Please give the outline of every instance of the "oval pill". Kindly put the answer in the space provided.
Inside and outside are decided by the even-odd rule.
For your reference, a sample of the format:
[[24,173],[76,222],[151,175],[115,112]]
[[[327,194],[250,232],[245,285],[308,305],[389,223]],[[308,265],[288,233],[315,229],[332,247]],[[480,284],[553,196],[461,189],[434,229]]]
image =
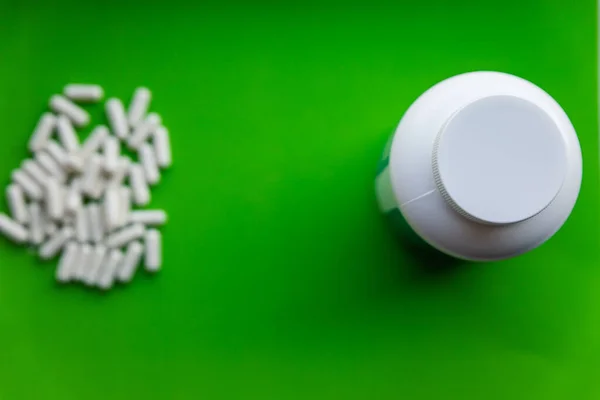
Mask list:
[[25,198],[23,191],[21,187],[15,184],[12,184],[7,187],[6,192],[7,201],[11,214],[12,218],[17,222],[21,224],[25,224],[29,222],[29,215]]
[[77,105],[67,98],[61,95],[53,95],[50,99],[49,105],[52,111],[53,111],[57,114],[61,114],[66,116],[72,121],[74,125],[82,127],[90,123],[90,118],[89,113]]
[[90,103],[101,101],[104,96],[104,91],[102,87],[98,85],[88,84],[67,84],[64,89],[63,92],[65,96],[74,101]]
[[29,235],[25,227],[12,219],[5,214],[0,213],[0,233],[1,233],[10,240],[14,242],[19,244],[24,243],[29,239]]
[[140,87],[135,90],[131,103],[129,107],[128,116],[128,121],[131,126],[137,126],[144,118],[148,110],[151,99],[151,94],[150,90],[144,87]]
[[157,230],[151,229],[146,232],[145,237],[145,267],[147,271],[152,272],[157,272],[161,268],[162,264],[162,240],[161,233]]
[[43,149],[47,144],[53,132],[56,127],[56,117],[51,113],[46,113],[42,114],[36,126],[28,144],[29,150],[32,152],[36,152]]
[[107,101],[105,106],[107,117],[109,121],[109,124],[113,132],[118,138],[122,140],[126,139],[129,133],[129,127],[123,104],[120,99],[112,98]]

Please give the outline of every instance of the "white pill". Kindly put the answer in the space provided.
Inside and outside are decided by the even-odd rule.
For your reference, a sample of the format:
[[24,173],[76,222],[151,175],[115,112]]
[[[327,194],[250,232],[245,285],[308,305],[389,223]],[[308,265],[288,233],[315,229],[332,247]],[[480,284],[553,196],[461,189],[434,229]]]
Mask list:
[[104,145],[104,170],[107,174],[111,175],[117,171],[119,162],[120,148],[120,144],[117,138],[112,136],[106,138]]
[[53,178],[48,178],[45,187],[45,201],[47,212],[50,218],[55,220],[59,220],[63,217],[64,213],[64,203],[65,199],[63,191],[61,186],[57,180]]
[[88,224],[89,233],[91,241],[95,243],[98,243],[102,241],[104,237],[104,225],[101,211],[98,204],[92,203],[87,206]]
[[160,174],[157,163],[156,158],[153,147],[149,143],[145,143],[140,147],[139,154],[140,161],[144,170],[144,175],[148,184],[153,185],[157,184],[160,179]]
[[43,215],[41,206],[38,202],[34,202],[29,204],[30,223],[30,227],[29,238],[32,244],[36,245],[40,245],[44,240],[46,236],[45,231],[45,226],[44,215]]
[[69,154],[66,161],[65,165],[65,169],[71,173],[80,174],[83,170],[85,166],[85,161],[78,152],[76,154],[75,152]]
[[82,127],[90,123],[90,116],[85,110],[78,106],[70,100],[65,97],[61,95],[53,95],[50,100],[49,104],[51,109],[57,114],[62,114],[66,116],[77,126]]
[[109,137],[109,131],[107,127],[103,125],[97,125],[90,134],[88,138],[84,141],[79,154],[82,159],[86,159],[88,157],[92,154],[100,150],[107,137]]
[[157,226],[164,225],[167,220],[167,213],[163,210],[135,210],[130,213],[129,220],[130,223],[140,223],[144,225],[151,226]]
[[0,213],[0,233],[1,233],[10,240],[16,243],[24,243],[29,239],[29,235],[26,228],[24,226],[13,220],[8,216],[6,214]]
[[155,113],[150,113],[134,130],[132,134],[129,138],[127,142],[129,148],[132,149],[138,150],[141,145],[157,130],[161,123],[161,119],[159,115]]
[[109,252],[109,253],[105,260],[104,264],[99,272],[99,276],[96,281],[96,285],[100,288],[104,290],[110,289],[113,285],[116,275],[117,270],[123,259],[123,255],[121,251],[114,249]]
[[85,208],[80,208],[77,212],[75,222],[75,226],[76,238],[78,242],[82,243],[86,242],[90,240],[90,218]]
[[81,188],[83,192],[91,196],[93,196],[97,192],[98,188],[98,184],[100,180],[101,176],[101,158],[94,154],[87,162],[84,168],[81,184]]
[[78,151],[80,147],[79,140],[70,119],[63,115],[59,115],[57,118],[57,126],[58,136],[61,143],[64,148],[69,152],[74,152]]
[[39,120],[30,139],[28,146],[31,152],[36,152],[44,148],[47,144],[56,126],[56,117],[51,113],[44,113]]
[[44,227],[44,231],[45,235],[44,236],[45,238],[53,235],[57,232],[58,228],[58,227],[55,222],[49,221],[45,221]]
[[63,247],[66,243],[73,238],[74,232],[72,228],[67,226],[63,228],[57,232],[47,241],[41,246],[39,250],[39,254],[42,259],[49,259],[55,256]]
[[150,90],[144,87],[140,87],[135,90],[131,103],[129,107],[128,114],[128,120],[130,125],[134,127],[138,125],[144,118],[148,110],[151,99],[151,94]]
[[131,210],[131,189],[125,186],[119,187],[119,202],[120,210],[118,228],[124,225],[129,221],[129,217]]
[[130,171],[129,180],[132,190],[133,194],[133,200],[136,205],[140,206],[144,206],[148,204],[150,200],[150,193],[147,182],[146,182],[142,166],[134,162],[130,167]]
[[65,86],[63,93],[67,97],[74,101],[84,102],[91,103],[100,101],[104,96],[104,91],[102,87],[98,85],[88,84],[70,84]]
[[129,282],[131,281],[140,262],[143,251],[143,245],[138,241],[134,241],[129,244],[125,253],[123,260],[118,268],[116,276],[120,282]]
[[73,278],[77,280],[83,280],[87,273],[91,263],[93,254],[92,253],[92,247],[88,244],[81,244],[77,260],[73,265]]
[[58,182],[64,183],[67,177],[66,173],[63,168],[59,165],[57,161],[53,158],[45,151],[40,151],[35,154],[35,159],[36,161],[46,174],[54,177],[60,181]]
[[25,224],[29,222],[29,215],[26,204],[23,189],[19,186],[15,184],[12,184],[7,187],[6,192],[7,201],[10,211],[12,218],[17,222],[21,224]]
[[119,159],[117,170],[115,172],[108,180],[107,185],[117,186],[121,185],[126,175],[128,175],[131,161],[128,157],[121,156]]
[[21,169],[31,177],[38,185],[42,187],[45,185],[46,181],[50,176],[43,170],[39,164],[32,160],[24,160],[21,164]]
[[161,233],[157,230],[151,229],[146,232],[145,237],[145,267],[147,271],[152,272],[157,272],[161,268],[162,264],[162,240]]
[[68,162],[68,155],[66,151],[54,140],[50,140],[47,145],[46,149],[49,155],[62,167],[66,167]]
[[105,192],[103,205],[104,207],[104,225],[107,232],[111,232],[113,230],[118,227],[119,223],[120,213],[120,200],[119,187],[113,186],[109,186]]
[[65,213],[72,215],[76,215],[79,209],[81,209],[83,202],[81,191],[81,183],[80,179],[74,179],[70,184],[66,194],[65,203]]
[[95,283],[97,278],[99,278],[99,273],[104,262],[106,257],[107,249],[105,246],[100,244],[94,247],[90,256],[90,260],[83,276],[82,279],[87,285],[91,286]]
[[160,168],[169,168],[172,164],[172,154],[169,134],[168,130],[163,126],[161,126],[156,129],[153,139],[153,142],[156,154],[157,162]]
[[56,272],[56,281],[63,283],[70,281],[72,278],[73,272],[76,266],[75,264],[78,260],[80,251],[80,246],[74,242],[70,242],[65,245],[65,249],[61,256]]
[[121,100],[114,98],[110,98],[106,103],[105,107],[108,120],[113,132],[118,138],[123,140],[126,139],[129,133],[129,127],[123,104]]
[[15,170],[11,175],[12,180],[22,188],[24,192],[30,199],[35,200],[41,200],[43,196],[43,191],[41,186],[39,185],[23,171],[19,170]]
[[122,247],[126,245],[132,241],[139,239],[144,236],[145,230],[144,226],[140,224],[135,224],[123,228],[111,234],[107,237],[105,242],[107,247],[112,248],[118,248]]

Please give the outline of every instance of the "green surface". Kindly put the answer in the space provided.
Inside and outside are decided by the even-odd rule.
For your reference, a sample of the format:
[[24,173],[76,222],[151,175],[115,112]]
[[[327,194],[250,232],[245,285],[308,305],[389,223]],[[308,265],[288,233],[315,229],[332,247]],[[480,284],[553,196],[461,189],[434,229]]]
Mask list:
[[[167,209],[172,220],[165,230],[165,267],[157,278],[139,274],[131,286],[103,295],[74,286],[59,289],[53,281],[55,263],[39,264],[29,252],[0,240],[0,400],[9,399],[409,399],[597,399],[600,395],[600,304],[598,262],[598,158],[596,30],[596,2],[589,0],[565,2],[557,0],[486,2],[474,1],[383,2],[223,2],[205,3],[168,2],[52,1],[36,5],[4,0],[0,3],[0,174],[4,180],[25,155],[25,143],[50,95],[71,81],[101,83],[109,95],[128,99],[136,85],[148,85],[155,94],[154,106],[172,132],[174,164],[153,196],[153,205]],[[519,75],[543,87],[561,103],[578,131],[584,154],[584,181],[579,202],[567,224],[550,242],[535,251],[510,261],[432,272],[396,243],[377,211],[373,190],[374,171],[389,133],[410,103],[429,86],[452,75],[473,70],[496,70]]]

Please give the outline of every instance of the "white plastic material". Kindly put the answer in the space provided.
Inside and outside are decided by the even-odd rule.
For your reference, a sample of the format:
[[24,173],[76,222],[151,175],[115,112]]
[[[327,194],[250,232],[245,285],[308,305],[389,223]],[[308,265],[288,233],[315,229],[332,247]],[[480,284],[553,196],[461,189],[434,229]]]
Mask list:
[[90,240],[94,243],[98,243],[102,241],[104,236],[104,224],[100,208],[99,208],[98,204],[92,203],[87,206],[88,224],[89,234]]
[[43,196],[43,191],[41,186],[39,185],[31,178],[21,170],[15,170],[11,175],[12,181],[19,185],[27,196],[28,197],[33,200],[41,200]]
[[78,151],[80,147],[78,138],[72,123],[70,119],[63,115],[59,115],[57,119],[57,126],[58,136],[61,143],[64,149],[68,152],[74,152]]
[[414,231],[432,246],[452,256],[469,260],[487,261],[509,258],[531,250],[549,239],[562,225],[570,214],[578,196],[582,175],[581,151],[575,131],[566,114],[555,100],[540,88],[525,80],[508,74],[493,72],[476,72],[455,76],[434,86],[417,99],[405,114],[397,128],[392,142],[388,169],[381,175],[390,181],[395,204]]
[[135,241],[130,243],[127,249],[122,262],[117,272],[117,279],[121,282],[129,282],[131,281],[140,262],[144,249],[142,245],[139,241]]
[[90,121],[90,117],[89,113],[65,97],[61,95],[55,95],[51,97],[49,105],[52,110],[57,114],[61,114],[66,116],[72,121],[75,126],[82,127],[88,125]]
[[137,126],[128,140],[127,143],[130,149],[138,150],[143,143],[149,138],[151,137],[161,124],[161,118],[158,114],[154,113],[149,113],[145,120],[138,125]]
[[44,240],[46,236],[45,227],[45,223],[40,204],[36,202],[29,203],[30,227],[29,225],[29,238],[32,244],[36,245],[40,245]]
[[152,272],[156,272],[161,269],[162,263],[162,237],[160,231],[153,229],[151,229],[146,232],[145,239],[145,267],[147,271]]
[[124,225],[129,221],[129,217],[131,210],[131,196],[132,196],[130,188],[123,186],[119,188],[119,217],[117,227],[120,227]]
[[153,146],[148,143],[144,143],[140,148],[139,153],[139,158],[142,165],[144,171],[144,175],[148,184],[153,185],[157,184],[160,180],[160,173],[159,171],[155,153],[154,152]]
[[56,127],[56,117],[51,113],[43,113],[30,139],[28,146],[30,151],[36,152],[44,148],[47,144],[53,132]]
[[130,213],[129,222],[134,223],[140,223],[149,226],[159,226],[164,225],[167,221],[167,213],[163,210],[135,210]]
[[110,126],[113,132],[118,138],[123,140],[127,138],[129,131],[129,127],[123,104],[121,100],[114,98],[112,98],[106,101],[106,111]]
[[85,284],[89,286],[93,286],[97,279],[99,279],[99,274],[103,264],[106,258],[107,248],[103,245],[99,244],[93,248],[89,259],[89,263],[86,268],[84,273],[82,279]]
[[24,160],[21,165],[22,170],[26,173],[41,187],[45,186],[46,181],[50,176],[41,168],[39,164],[32,160]]
[[155,150],[157,162],[160,168],[169,168],[172,164],[172,154],[169,134],[168,130],[163,126],[161,126],[156,129],[153,140],[153,143]]
[[98,85],[88,84],[70,84],[64,87],[64,95],[74,101],[90,103],[94,103],[100,101],[104,96],[104,91],[102,87]]
[[80,246],[75,242],[70,242],[66,244],[65,249],[61,256],[56,272],[56,280],[61,283],[65,283],[71,280],[74,268],[80,253]]
[[57,161],[53,158],[45,151],[40,151],[35,154],[35,159],[38,164],[46,174],[54,177],[60,181],[58,182],[64,183],[67,178],[66,174],[63,168],[59,165]]
[[10,240],[16,243],[25,243],[28,239],[29,235],[25,227],[13,220],[5,214],[0,213],[0,233],[1,233]]
[[110,289],[113,285],[114,281],[116,277],[116,273],[119,266],[123,259],[123,255],[121,251],[115,249],[111,250],[106,258],[105,264],[101,268],[96,283],[98,287],[104,290]]
[[50,140],[47,145],[46,149],[50,155],[61,167],[66,168],[68,161],[68,155],[66,151],[54,140]]
[[99,125],[93,130],[88,138],[84,142],[79,153],[79,155],[82,159],[86,159],[92,155],[95,152],[100,149],[105,141],[109,136],[109,131],[107,127],[103,125]]
[[104,196],[104,200],[103,204],[104,208],[104,220],[107,233],[110,232],[119,226],[120,212],[121,214],[120,204],[120,200],[119,187],[111,186],[107,188]]
[[55,220],[59,220],[63,217],[64,213],[64,197],[62,189],[60,185],[56,179],[52,178],[48,178],[46,185],[45,198],[46,206],[48,214],[51,218]]
[[133,194],[133,201],[136,205],[140,206],[144,206],[148,204],[150,200],[150,194],[147,182],[146,182],[143,169],[141,165],[135,163],[130,166],[130,175],[129,179]]
[[93,258],[92,247],[88,244],[81,244],[78,256],[77,261],[74,265],[73,272],[73,278],[80,281],[83,280],[86,275],[87,269],[88,269]]
[[111,234],[107,237],[105,242],[107,247],[112,248],[119,248],[126,245],[132,241],[137,240],[143,237],[145,232],[145,227],[141,224],[134,224],[123,228]]
[[39,252],[40,258],[45,259],[49,259],[55,256],[63,247],[69,240],[73,238],[74,232],[71,227],[64,227],[53,235],[49,240],[40,247]]
[[110,175],[116,172],[118,168],[119,159],[120,151],[120,145],[118,139],[115,137],[110,136],[105,139],[104,145],[104,163],[103,167],[105,172]]

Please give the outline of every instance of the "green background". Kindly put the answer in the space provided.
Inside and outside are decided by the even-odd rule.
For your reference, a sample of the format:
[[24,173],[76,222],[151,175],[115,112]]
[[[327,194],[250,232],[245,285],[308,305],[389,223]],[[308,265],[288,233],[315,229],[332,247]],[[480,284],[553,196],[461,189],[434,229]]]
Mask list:
[[[160,113],[172,133],[174,165],[153,193],[153,205],[168,210],[171,222],[164,230],[165,266],[156,278],[139,273],[132,284],[103,295],[77,286],[59,287],[53,281],[55,262],[42,264],[29,252],[0,239],[0,399],[77,399],[188,398],[221,399],[595,399],[600,396],[600,304],[598,262],[598,162],[596,1],[400,1],[388,4],[377,1],[242,2],[50,1],[37,3],[0,0],[0,174],[6,183],[10,172],[26,155],[26,142],[49,97],[71,81],[103,84],[108,95],[129,99],[136,85],[146,85],[154,91],[152,109]],[[565,108],[577,130],[584,154],[584,180],[578,205],[562,230],[541,248],[509,261],[447,269],[430,269],[399,245],[378,213],[373,192],[375,168],[388,135],[410,103],[427,88],[448,76],[472,70],[496,70],[520,75],[544,88]],[[100,106],[91,108],[97,122],[102,121]]]

